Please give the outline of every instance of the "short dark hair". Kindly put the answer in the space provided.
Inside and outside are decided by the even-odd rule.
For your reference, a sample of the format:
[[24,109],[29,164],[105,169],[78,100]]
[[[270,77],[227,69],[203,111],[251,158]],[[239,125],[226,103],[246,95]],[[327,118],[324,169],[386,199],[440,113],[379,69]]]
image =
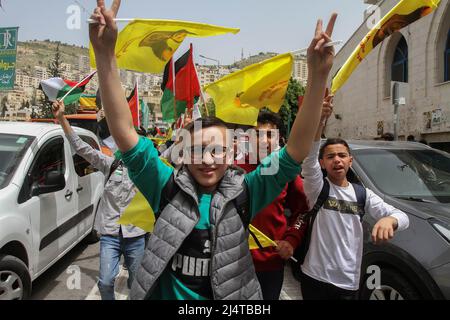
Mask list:
[[280,133],[280,138],[282,137],[286,137],[286,129],[283,122],[281,118],[278,114],[269,111],[263,110],[259,113],[257,120],[258,124],[272,124],[276,126]]
[[408,134],[407,141],[415,141],[415,139],[414,135],[409,135]]
[[183,128],[191,133],[194,131],[195,125],[195,124],[200,125],[202,129],[215,126],[222,127],[228,129],[228,125],[222,120],[216,117],[212,116],[209,116],[205,117],[199,118],[191,122]]
[[330,145],[334,145],[339,144],[344,145],[347,149],[350,155],[351,155],[350,147],[346,141],[340,138],[328,138],[325,142],[320,148],[319,155],[319,159],[323,159],[324,153],[325,148]]

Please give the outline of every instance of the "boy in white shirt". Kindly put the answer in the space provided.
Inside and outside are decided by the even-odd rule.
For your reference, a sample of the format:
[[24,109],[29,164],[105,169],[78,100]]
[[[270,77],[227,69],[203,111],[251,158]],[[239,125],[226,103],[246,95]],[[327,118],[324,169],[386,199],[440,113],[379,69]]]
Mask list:
[[[320,138],[327,119],[331,113],[332,107],[331,102],[332,96],[325,98],[324,110],[321,123],[316,134],[316,138],[309,155],[302,164],[302,174],[304,178],[304,188],[310,209],[314,206],[325,183],[329,183],[329,190],[328,197],[319,210],[313,225],[309,247],[302,268],[302,277],[301,286],[303,298],[307,300],[318,300],[322,299],[339,300],[357,299],[360,280],[360,274],[363,246],[363,229],[360,219],[361,209],[378,220],[372,231],[372,239],[376,244],[393,238],[395,231],[405,230],[409,224],[409,219],[406,214],[386,203],[370,189],[366,189],[366,199],[364,208],[357,208],[358,201],[353,185],[348,182],[346,175],[352,164],[353,159],[348,145],[343,139],[328,139],[320,148]],[[328,176],[324,179],[321,169],[326,170]]]

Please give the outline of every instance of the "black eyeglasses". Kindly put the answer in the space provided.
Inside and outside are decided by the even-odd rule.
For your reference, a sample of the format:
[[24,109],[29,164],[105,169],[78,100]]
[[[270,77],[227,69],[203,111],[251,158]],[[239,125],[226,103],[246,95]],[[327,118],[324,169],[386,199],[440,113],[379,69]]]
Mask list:
[[220,160],[224,158],[225,158],[229,149],[228,147],[217,145],[210,145],[206,146],[202,145],[197,145],[195,146],[191,146],[188,150],[189,153],[192,161],[202,161],[205,154],[209,153],[211,157],[215,160]]

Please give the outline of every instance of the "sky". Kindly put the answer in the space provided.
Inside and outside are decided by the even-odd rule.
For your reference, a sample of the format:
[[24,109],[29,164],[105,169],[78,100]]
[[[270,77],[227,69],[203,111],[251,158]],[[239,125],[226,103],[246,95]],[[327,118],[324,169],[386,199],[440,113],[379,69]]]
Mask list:
[[[140,0],[122,0],[118,18],[137,18],[170,19],[198,22],[236,28],[240,28],[240,33],[204,38],[187,38],[175,56],[181,55],[193,42],[196,62],[202,64],[210,64],[215,63],[199,57],[199,54],[218,60],[222,66],[241,59],[242,49],[245,57],[267,51],[282,53],[307,47],[313,36],[317,19],[321,18],[327,22],[332,12],[339,14],[333,37],[334,40],[347,40],[355,31],[363,21],[364,10],[369,6],[362,0],[198,0],[172,0],[168,1]],[[0,27],[19,27],[19,41],[50,39],[72,44],[88,46],[88,26],[86,22],[96,5],[96,0],[1,0],[3,11],[0,7]],[[71,5],[77,5],[81,10],[81,24],[79,29],[68,29],[67,22],[70,16],[67,12]],[[121,23],[118,28],[122,28],[126,25]],[[108,7],[112,1],[106,0]]]

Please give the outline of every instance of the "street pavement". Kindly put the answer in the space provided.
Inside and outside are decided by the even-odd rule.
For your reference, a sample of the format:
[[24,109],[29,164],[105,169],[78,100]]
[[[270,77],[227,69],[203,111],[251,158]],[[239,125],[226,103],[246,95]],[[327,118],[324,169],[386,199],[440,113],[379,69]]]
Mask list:
[[[100,294],[97,286],[99,265],[99,242],[91,245],[83,243],[79,244],[35,281],[33,283],[32,300],[101,300]],[[283,288],[280,296],[280,300],[297,300],[301,299],[301,295],[299,283],[293,278],[290,267],[286,267]],[[127,300],[129,291],[127,287],[128,271],[121,266],[115,285],[116,300]]]

